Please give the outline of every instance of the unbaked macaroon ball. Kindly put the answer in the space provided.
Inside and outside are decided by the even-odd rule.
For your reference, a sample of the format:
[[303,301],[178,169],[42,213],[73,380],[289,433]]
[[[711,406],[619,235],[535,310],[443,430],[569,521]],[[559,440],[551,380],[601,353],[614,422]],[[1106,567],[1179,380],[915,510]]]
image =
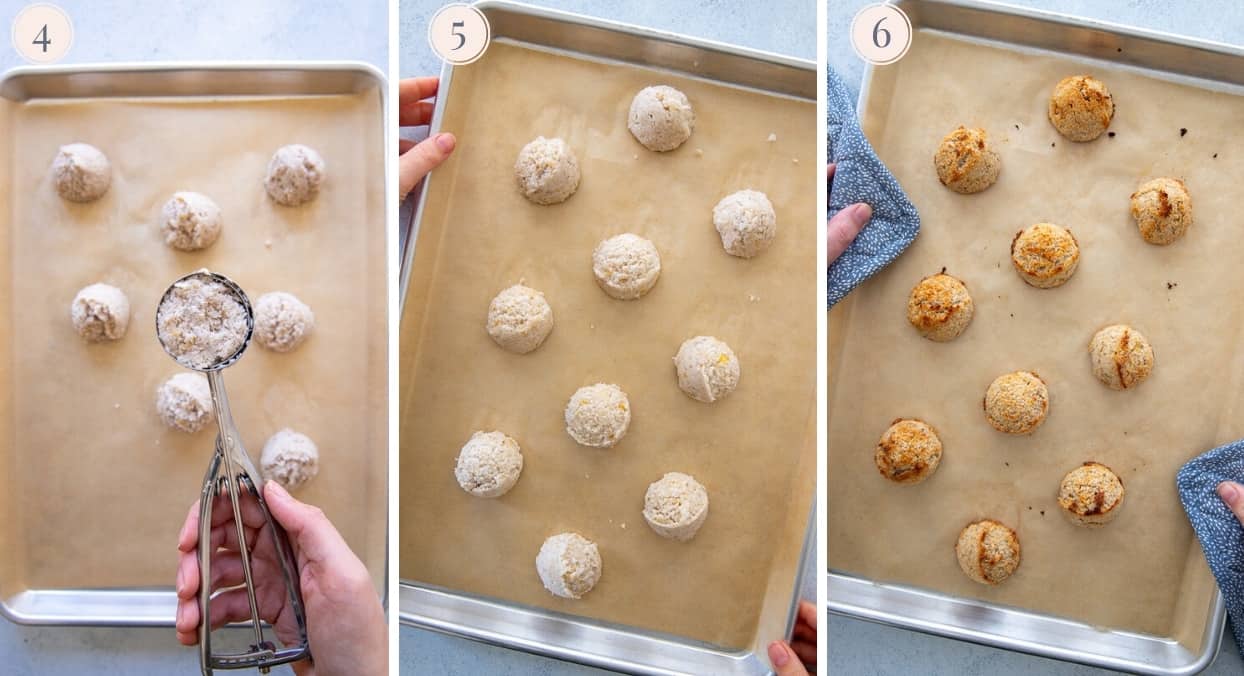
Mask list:
[[156,407],[159,417],[168,427],[190,433],[198,432],[214,418],[214,406],[207,378],[202,373],[190,372],[181,372],[170,377],[157,388],[156,397]]
[[1021,558],[1020,544],[1016,534],[1011,528],[991,519],[985,519],[970,524],[963,529],[956,543],[955,550],[960,567],[967,576],[978,583],[989,585],[1000,584],[1012,575],[1020,564]]
[[1114,519],[1124,498],[1125,490],[1119,477],[1108,467],[1096,462],[1089,461],[1068,473],[1061,482],[1058,495],[1058,504],[1076,525],[1090,527],[1103,525]]
[[518,354],[526,354],[538,348],[551,332],[554,326],[553,314],[550,306],[542,293],[519,283],[502,291],[490,302],[486,324],[486,330],[494,342],[503,349]]
[[728,254],[743,258],[752,258],[769,248],[775,239],[777,226],[774,207],[764,192],[746,189],[731,194],[721,199],[713,208],[713,223],[719,234],[724,248]]
[[1155,360],[1154,352],[1147,338],[1137,330],[1127,325],[1120,324],[1106,327],[1097,332],[1090,342],[1089,349],[1094,376],[1113,390],[1123,390],[1137,386],[1149,376],[1154,366]]
[[536,559],[536,569],[544,587],[556,596],[569,599],[578,599],[592,590],[599,580],[602,572],[602,561],[596,544],[577,533],[565,532],[547,538],[541,547]]
[[580,388],[570,397],[564,415],[567,433],[580,445],[598,448],[608,448],[617,444],[625,435],[631,419],[629,399],[621,388],[613,384],[598,383]]
[[653,288],[657,282],[661,271],[660,253],[650,240],[631,233],[626,233],[603,240],[595,249],[592,256],[593,270],[598,286],[614,299],[631,300],[640,298]]
[[178,191],[163,206],[160,225],[165,243],[174,248],[184,251],[194,251],[208,247],[216,241],[221,231],[221,215],[219,206],[210,198],[200,193],[184,191]]
[[108,191],[111,181],[111,165],[106,156],[96,147],[83,143],[72,143],[60,147],[52,163],[51,171],[54,184],[59,195],[66,200],[79,203],[91,202],[100,198]]
[[922,482],[934,473],[939,466],[944,447],[935,431],[929,424],[917,419],[897,419],[882,435],[876,447],[874,457],[876,466],[883,477],[900,484],[913,484]]
[[549,205],[563,202],[576,192],[581,179],[580,168],[575,153],[563,139],[539,136],[520,149],[514,168],[516,180],[520,191],[527,200],[539,205]]
[[295,489],[315,477],[318,472],[319,456],[318,449],[314,442],[307,436],[286,428],[272,435],[264,445],[260,460],[261,470],[264,478],[274,480],[289,490]]
[[95,283],[81,289],[72,301],[70,314],[73,325],[81,337],[91,342],[100,342],[117,340],[125,336],[130,316],[130,304],[126,294],[116,287],[101,283]]
[[671,472],[649,485],[645,495],[643,515],[646,522],[659,536],[684,542],[693,538],[707,518],[709,506],[708,494],[705,487],[688,474]]
[[989,144],[985,130],[980,128],[967,128],[960,126],[942,139],[934,158],[935,168],[941,183],[957,193],[966,194],[981,192],[995,183],[999,175],[1001,165],[1000,158]]
[[1085,142],[1095,140],[1109,127],[1115,111],[1113,98],[1103,82],[1086,74],[1063,78],[1055,87],[1049,102],[1048,115],[1051,122],[1061,135],[1074,142]]
[[523,458],[518,441],[499,431],[486,432],[476,431],[462,448],[457,458],[454,474],[462,489],[473,496],[487,498],[501,497],[517,483],[523,467]]
[[277,291],[264,294],[258,298],[254,305],[254,339],[265,348],[282,353],[290,352],[303,343],[313,330],[315,325],[315,318],[311,308],[291,293]]
[[974,302],[964,282],[943,272],[924,278],[914,286],[909,296],[907,311],[908,322],[924,337],[935,342],[948,342],[962,334],[971,322],[974,315]]
[[694,127],[695,115],[688,98],[681,91],[669,86],[660,85],[643,88],[633,97],[628,116],[628,128],[635,138],[649,150],[661,152],[673,150],[682,145],[691,135]]
[[1131,196],[1131,212],[1141,234],[1145,241],[1152,244],[1165,245],[1173,243],[1184,235],[1193,221],[1191,198],[1186,186],[1179,178],[1162,177],[1150,180],[1140,185]]
[[674,358],[679,387],[688,396],[703,403],[713,403],[726,397],[736,389],[741,375],[739,359],[725,342],[711,336],[696,336],[683,342]]
[[1049,405],[1049,395],[1047,387],[1043,380],[1035,373],[1027,371],[1017,371],[1000,376],[991,383],[987,390],[984,400],[984,410],[989,423],[997,430],[1008,434],[1019,435],[1029,434],[1043,423],[1048,413]]
[[325,162],[318,152],[307,146],[299,144],[294,144],[280,147],[270,160],[264,184],[267,192],[274,201],[284,206],[298,206],[313,200],[317,195],[325,175]]
[[1023,280],[1033,287],[1045,289],[1057,287],[1068,281],[1077,269],[1080,254],[1078,242],[1069,230],[1061,226],[1048,223],[1037,223],[1018,232],[1012,241],[1011,256],[1015,268]]

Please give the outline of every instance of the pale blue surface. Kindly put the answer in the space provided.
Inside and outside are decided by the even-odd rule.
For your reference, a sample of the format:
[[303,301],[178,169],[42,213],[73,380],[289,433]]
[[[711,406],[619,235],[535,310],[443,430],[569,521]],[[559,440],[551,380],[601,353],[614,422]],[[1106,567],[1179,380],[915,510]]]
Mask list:
[[[309,2],[298,0],[54,0],[70,15],[75,31],[74,44],[62,64],[107,62],[217,60],[244,61],[271,60],[346,60],[367,62],[386,73],[388,62],[388,3],[384,0],[340,0],[336,2]],[[52,676],[63,674],[125,675],[198,673],[197,651],[177,645],[172,628],[116,629],[18,626],[0,618],[0,672],[7,675],[40,674]],[[12,47],[10,36],[13,17],[30,2],[0,0],[0,71],[26,64]],[[176,560],[175,533],[169,533],[169,584],[173,581]],[[290,674],[289,669],[276,669],[273,674]],[[197,496],[186,494],[187,506]]]
[[[830,615],[827,625],[829,649],[826,658],[829,671],[834,674],[867,675],[915,674],[967,676],[1006,675],[1095,676],[1109,672],[896,629]],[[1141,0],[1010,0],[1010,4],[1081,16],[1239,45],[1244,43],[1244,4],[1234,0],[1202,0],[1196,3],[1177,1]],[[827,64],[838,72],[857,98],[864,69],[863,62],[856,56],[847,39],[850,22],[856,10],[877,0],[831,0],[827,16]],[[1244,659],[1228,631],[1219,659],[1203,674],[1217,676],[1244,673]]]
[[[750,0],[698,0],[679,2],[616,2],[608,0],[543,0],[531,4],[718,41],[810,60],[816,59],[816,4],[811,0],[778,0],[761,3]],[[509,676],[553,676],[604,673],[596,670],[404,626],[400,632],[400,663],[402,674],[493,674]],[[399,71],[402,77],[440,74],[441,64],[427,45],[427,23],[436,9],[447,3],[436,0],[401,0],[399,10]],[[810,573],[802,591],[804,598],[815,597],[815,581]],[[418,135],[407,131],[406,136],[417,139]],[[811,572],[816,568],[814,561],[807,566]]]

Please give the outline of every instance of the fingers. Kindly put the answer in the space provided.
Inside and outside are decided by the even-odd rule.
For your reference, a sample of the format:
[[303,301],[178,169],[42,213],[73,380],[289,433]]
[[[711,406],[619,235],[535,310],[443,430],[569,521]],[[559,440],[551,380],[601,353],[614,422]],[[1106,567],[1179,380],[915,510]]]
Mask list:
[[178,568],[175,589],[179,599],[193,599],[198,592],[200,581],[200,572],[196,552],[182,552],[179,556]]
[[430,122],[435,105],[424,100],[435,96],[439,85],[439,79],[435,77],[421,77],[401,80],[399,84],[399,126],[419,126],[426,125]]
[[[229,623],[248,621],[252,619],[248,595],[246,589],[235,589],[218,594],[209,600],[211,628],[212,632]],[[261,603],[260,608],[260,620],[271,621],[272,617],[264,617],[265,613]]]
[[264,488],[265,499],[276,521],[284,527],[291,541],[307,561],[334,564],[349,560],[344,557],[357,559],[336,529],[319,508],[298,501],[276,482],[268,481]]
[[191,552],[197,547],[198,537],[200,503],[197,499],[192,505],[178,537],[178,549],[182,552]]
[[855,203],[841,210],[830,219],[827,225],[827,264],[832,264],[850,245],[872,216],[872,210],[870,206],[864,203]]
[[1244,525],[1244,485],[1231,481],[1226,481],[1221,483],[1217,487],[1217,492],[1219,496],[1231,510],[1239,521]]
[[830,183],[836,170],[836,163],[828,163],[826,169],[826,177],[827,183]]
[[399,154],[404,153],[415,146],[417,142],[403,138],[399,138]]
[[453,134],[442,132],[420,142],[399,157],[399,173],[400,193],[402,200],[420,180],[449,157],[456,146],[456,139]]
[[812,668],[816,664],[817,652],[816,645],[814,641],[810,643],[805,641],[795,640],[790,644],[791,648],[805,668]]
[[814,638],[817,626],[817,611],[816,607],[812,602],[805,600],[801,600],[799,604],[797,615],[797,629],[801,626],[807,626],[811,631]]
[[198,644],[197,630],[200,618],[198,600],[193,598],[188,600],[179,598],[176,614],[175,628],[179,643],[188,646]]
[[800,659],[784,641],[775,641],[770,643],[767,650],[770,661],[777,676],[809,676]]

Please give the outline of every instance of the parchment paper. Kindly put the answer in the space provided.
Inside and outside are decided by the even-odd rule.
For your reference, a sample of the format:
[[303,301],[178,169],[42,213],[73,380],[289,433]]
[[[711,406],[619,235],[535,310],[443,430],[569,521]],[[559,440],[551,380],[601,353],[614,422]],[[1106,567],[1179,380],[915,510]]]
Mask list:
[[[1241,220],[1236,188],[1243,172],[1244,98],[1155,78],[1103,64],[969,43],[921,30],[904,60],[878,72],[863,118],[865,132],[922,213],[924,227],[910,251],[830,313],[827,544],[831,567],[881,581],[904,583],[1063,616],[1101,627],[1168,636],[1197,647],[1215,586],[1179,504],[1174,479],[1178,467],[1193,455],[1244,434],[1237,396],[1244,367],[1234,349],[1239,340],[1240,310],[1232,295],[1244,280],[1237,258]],[[973,323],[957,341],[942,345],[923,339],[905,321],[906,298],[916,281],[943,268],[965,281],[977,305]],[[1049,93],[1062,76],[1090,73],[1106,82],[1118,106],[1109,137],[1078,145],[1060,137],[1045,117]],[[1065,286],[1048,291],[1028,287],[1009,261],[1009,245],[1016,231],[1041,220],[1070,227],[1082,247],[1079,269]],[[945,445],[942,465],[929,481],[915,486],[892,485],[879,475],[873,463],[874,444],[894,418],[919,417],[936,427]],[[931,159],[942,136],[960,124],[985,127],[1003,162],[999,183],[982,193],[963,197],[940,186]],[[1045,424],[1029,437],[1010,437],[992,430],[982,414],[982,397],[993,377],[1018,369],[1036,370],[1050,387],[1051,409]],[[977,585],[961,573],[952,550],[959,531],[968,521],[992,517],[1016,529],[1022,546],[1022,564],[1014,576],[996,589]],[[1166,248],[1144,243],[1129,213],[1129,196],[1142,181],[1165,174],[1184,178],[1193,197],[1195,222],[1184,239]],[[1088,459],[1102,462],[1120,474],[1128,493],[1116,521],[1099,530],[1075,527],[1054,501],[1062,475]],[[1152,376],[1133,391],[1113,392],[1092,377],[1087,345],[1098,328],[1127,322],[1148,336],[1157,356]]]
[[[816,295],[815,258],[816,117],[813,104],[629,66],[588,61],[495,42],[481,61],[455,71],[442,127],[462,139],[451,161],[434,173],[422,222],[401,332],[401,576],[405,579],[738,648],[751,642],[771,580],[782,579],[784,623],[814,487],[815,316],[807,307]],[[453,473],[457,453],[473,431],[501,429],[521,443],[526,465],[517,486],[500,500],[475,499],[458,488]],[[590,256],[598,241],[628,230],[653,239],[662,257],[662,274],[654,290],[636,302],[612,300],[595,285]],[[541,208],[526,202],[516,189],[512,166],[521,146],[538,135],[565,137],[578,156],[583,176],[578,192],[562,205]],[[520,281],[544,292],[553,309],[556,327],[540,349],[521,357],[500,350],[483,330],[488,304],[497,291]],[[682,148],[663,155],[647,151],[627,132],[626,114],[634,92],[655,83],[668,83],[685,91],[697,113],[695,133]],[[685,544],[663,539],[651,532],[641,516],[645,487],[669,471],[690,472],[708,488],[711,515],[694,540]],[[619,384],[629,395],[634,417],[626,437],[610,451],[577,446],[564,430],[563,407],[577,387],[601,381]],[[544,538],[564,530],[576,530],[599,544],[604,574],[595,589],[579,602],[555,598],[542,588],[533,563]],[[693,401],[678,389],[672,359],[684,338],[712,334],[730,343],[741,363],[741,384],[729,398],[710,406]],[[778,235],[772,248],[750,261],[725,255],[710,216],[722,196],[748,186],[768,193],[777,211]]]
[[[316,316],[316,331],[297,351],[278,355],[254,343],[225,376],[236,421],[255,464],[268,436],[287,425],[312,437],[321,453],[320,475],[294,494],[323,508],[371,571],[378,591],[383,589],[386,521],[386,343],[383,131],[380,95],[374,88],[360,94],[296,99],[199,99],[52,101],[10,104],[11,197],[5,212],[12,238],[4,263],[11,356],[1,366],[5,388],[13,390],[13,416],[1,448],[12,463],[14,481],[6,482],[16,517],[3,523],[15,547],[4,555],[12,567],[5,581],[5,595],[28,588],[170,587],[174,577],[176,535],[199,490],[213,450],[215,424],[193,435],[165,428],[155,410],[155,388],[179,368],[156,341],[153,313],[166,285],[182,275],[204,266],[235,279],[253,300],[267,291],[288,290],[310,305]],[[317,200],[296,210],[278,207],[267,196],[261,184],[274,149],[294,141],[316,147],[326,160],[328,177]],[[177,190],[201,191],[220,204],[224,230],[215,245],[198,253],[180,253],[164,245],[156,223],[163,203]],[[59,145],[82,140],[100,147],[114,166],[111,189],[99,202],[71,205],[57,197],[48,170]],[[130,298],[132,313],[127,335],[112,344],[88,344],[78,337],[69,319],[69,305],[80,287],[99,281],[119,286]]]

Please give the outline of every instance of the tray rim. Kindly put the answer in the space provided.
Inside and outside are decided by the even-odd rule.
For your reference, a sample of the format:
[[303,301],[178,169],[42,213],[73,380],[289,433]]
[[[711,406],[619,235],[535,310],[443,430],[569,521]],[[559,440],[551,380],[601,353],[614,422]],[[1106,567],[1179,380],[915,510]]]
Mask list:
[[[917,588],[886,584],[831,569],[826,572],[826,609],[833,614],[904,629],[1044,657],[1110,669],[1120,669],[1143,674],[1179,676],[1200,673],[1213,662],[1220,650],[1226,623],[1226,610],[1221,590],[1215,589],[1202,646],[1192,661],[1175,668],[1160,668],[1135,660],[1127,660],[1020,639],[1003,633],[986,631],[973,627],[901,615],[869,606],[835,601],[831,590],[863,584],[884,588],[887,595],[914,595]],[[884,0],[885,4],[901,7],[905,5],[949,6],[1007,15],[1056,24],[1065,28],[1092,29],[1141,40],[1162,42],[1185,48],[1217,52],[1227,56],[1244,60],[1244,47],[1089,18],[1029,8],[992,0]],[[1052,615],[1031,612],[1009,606],[941,594],[932,590],[919,589],[921,596],[940,596],[950,601],[1007,615],[1064,624],[1069,622],[1082,625],[1088,631],[1099,631],[1088,625]],[[864,109],[877,66],[866,64],[856,105],[857,116]],[[1109,632],[1132,636],[1136,641],[1170,643],[1160,637],[1124,632]]]
[[[167,627],[175,625],[176,592],[170,587],[113,587],[102,589],[26,589],[8,596],[0,596],[0,616],[15,624],[33,626]],[[388,80],[383,71],[371,63],[354,60],[293,61],[289,60],[229,61],[196,60],[192,61],[114,62],[95,62],[82,64],[22,65],[7,69],[0,77],[0,97],[18,103],[34,99],[8,99],[2,94],[19,78],[52,75],[127,73],[169,73],[192,70],[224,72],[263,71],[352,72],[373,80],[380,94],[385,164],[384,171],[386,274],[391,279],[390,251],[395,245],[390,236],[388,223],[395,221],[396,206],[391,185],[392,163],[389,157],[395,131],[390,123]],[[388,448],[392,443],[390,421],[385,421],[386,447],[385,470],[386,499],[382,580],[380,599],[383,608],[389,609],[390,539],[388,533],[391,520],[387,510],[390,468]],[[390,343],[386,348],[386,363],[393,347]],[[391,286],[391,280],[386,280],[386,288]],[[248,622],[235,626],[250,626]]]
[[[636,638],[650,650],[658,646],[698,652],[726,674],[769,673],[768,658],[748,649],[731,652],[696,643],[634,629],[619,629],[620,625],[608,625],[503,601],[450,592],[403,578],[399,574],[396,578],[398,591],[398,615],[400,624],[580,664],[630,673],[664,676],[694,672],[675,671],[619,654],[589,653],[559,642],[538,638],[527,638],[462,623],[417,609],[421,598],[453,598],[466,606],[503,608],[507,612],[524,613],[558,629],[558,633],[599,634],[603,645],[608,645],[610,637]],[[803,70],[815,78],[817,71],[816,62],[808,60],[566,11],[537,7],[509,0],[474,0],[471,5],[485,12],[490,10],[515,12],[550,20],[571,23],[758,60],[778,66]],[[408,224],[399,224],[405,231],[399,280],[399,318],[404,314],[409,278],[427,194],[436,175],[433,171],[411,195],[417,200]],[[799,586],[811,570],[807,552],[817,544],[816,499],[811,504],[794,579],[795,589],[789,604],[785,632],[788,636],[793,628],[800,599]],[[428,131],[429,138],[440,131],[448,95],[437,97]],[[449,91],[455,66],[445,62],[440,77],[441,91]]]

